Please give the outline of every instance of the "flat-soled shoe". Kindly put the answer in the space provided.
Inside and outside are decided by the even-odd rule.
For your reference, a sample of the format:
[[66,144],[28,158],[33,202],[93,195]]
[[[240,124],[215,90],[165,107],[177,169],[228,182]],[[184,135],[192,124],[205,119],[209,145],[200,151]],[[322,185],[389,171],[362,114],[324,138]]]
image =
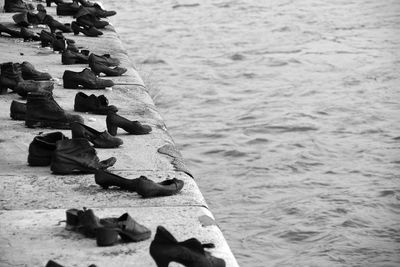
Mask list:
[[75,97],[74,105],[74,109],[75,111],[84,112],[88,112],[101,115],[106,115],[111,112],[117,112],[118,108],[113,105],[109,105],[108,99],[103,95],[97,96],[96,97],[93,93],[89,96],[82,92],[78,92]]
[[28,80],[25,80],[18,82],[14,89],[15,92],[19,95],[23,97],[27,97],[27,94],[33,92],[38,92],[51,93],[54,88],[54,82],[52,81],[40,81]]
[[165,196],[168,196],[176,194],[181,191],[184,185],[183,181],[175,178],[166,180],[162,182],[156,183],[144,176],[141,176],[138,180],[136,186],[136,192],[145,198]]
[[75,72],[68,70],[65,71],[63,75],[63,80],[64,88],[71,89],[83,88],[88,89],[104,89],[107,87],[112,87],[114,84],[112,80],[102,79],[97,77],[90,69],[86,68],[81,72]]
[[30,62],[24,61],[21,65],[21,70],[23,79],[26,80],[44,81],[53,79],[52,78],[52,77],[49,73],[37,71],[34,66]]
[[89,59],[91,62],[95,62],[100,63],[109,67],[113,66],[117,66],[121,63],[120,62],[118,59],[114,58],[111,57],[110,54],[99,55],[92,53],[89,55]]
[[103,21],[96,17],[90,14],[85,14],[87,15],[84,15],[77,17],[76,21],[80,26],[87,27],[94,27],[98,29],[102,29],[109,25],[110,24],[106,21]]
[[66,65],[77,64],[88,64],[88,56],[79,52],[75,52],[68,49],[62,52],[62,64]]
[[79,35],[77,34],[82,33],[85,35],[89,37],[97,37],[101,35],[103,35],[103,33],[96,28],[92,26],[93,27],[83,27],[78,24],[79,23],[73,22],[71,24],[71,28],[74,33],[74,35]]
[[83,138],[77,138],[75,139],[64,140],[56,142],[56,148],[54,151],[52,159],[50,168],[54,174],[60,174],[88,173],[93,173],[99,169],[106,169],[114,165],[116,161],[115,156],[103,161],[100,161],[96,154],[96,150],[90,145],[88,140]]
[[103,188],[106,189],[110,187],[111,186],[116,186],[128,191],[135,192],[137,188],[137,186],[138,178],[132,179],[127,179],[112,173],[102,170],[97,170],[95,173],[95,182]]
[[158,226],[155,237],[150,246],[150,254],[156,263],[158,267],[168,267],[170,262],[176,262],[185,266],[196,267],[225,267],[226,265],[224,260],[213,256],[208,252],[204,250],[204,245],[200,241],[195,238],[188,239],[182,242],[178,242],[171,233],[166,230],[163,226]]
[[110,135],[107,131],[101,132],[98,131],[88,126],[78,122],[71,123],[72,138],[84,138],[93,143],[94,147],[99,148],[114,148],[118,147],[123,144],[123,141],[119,138],[114,137]]
[[103,73],[107,76],[120,76],[126,72],[127,70],[126,68],[118,67],[111,68],[101,63],[94,61],[89,60],[89,65],[92,71],[97,75],[101,74],[99,73]]
[[117,133],[117,129],[120,128],[124,129],[127,132],[131,134],[137,135],[141,135],[151,133],[152,129],[149,125],[141,124],[140,122],[136,121],[131,121],[115,113],[109,113],[106,118],[106,122],[108,131],[111,135],[115,136]]
[[73,3],[59,3],[57,6],[56,11],[57,15],[64,16],[71,16],[75,15],[78,11],[80,7],[79,3],[78,3],[75,1],[71,2]]
[[20,120],[25,121],[26,115],[26,104],[13,100],[10,107],[10,117],[14,120]]

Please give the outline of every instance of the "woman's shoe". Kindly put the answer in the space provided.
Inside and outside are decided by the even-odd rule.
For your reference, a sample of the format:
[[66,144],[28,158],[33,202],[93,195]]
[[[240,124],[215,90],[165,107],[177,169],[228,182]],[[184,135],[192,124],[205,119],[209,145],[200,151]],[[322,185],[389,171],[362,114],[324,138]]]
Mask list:
[[158,267],[168,267],[170,262],[176,262],[188,267],[225,267],[226,265],[224,260],[213,256],[204,250],[204,247],[199,240],[192,238],[182,242],[178,242],[163,226],[158,226],[156,234],[150,246],[150,255],[152,256]]
[[73,22],[71,24],[71,28],[76,36],[77,35],[80,33],[80,32],[87,36],[92,37],[98,37],[98,36],[103,34],[103,33],[94,27],[83,27],[78,24],[79,23]]
[[75,72],[68,70],[65,71],[63,75],[63,82],[64,88],[71,89],[83,88],[88,89],[104,89],[107,87],[112,87],[114,84],[112,80],[103,79],[96,77],[96,76],[90,69],[86,68],[83,71],[79,72]]
[[144,176],[141,176],[137,181],[136,192],[145,198],[165,196],[168,196],[176,194],[181,191],[184,185],[183,181],[175,178],[166,180],[162,182],[157,183],[151,180]]
[[114,137],[110,135],[107,131],[101,132],[98,131],[82,123],[76,122],[72,122],[71,124],[72,138],[84,138],[93,143],[94,147],[99,148],[114,148],[118,147],[123,144],[123,141],[119,138]]
[[111,186],[116,186],[128,191],[135,192],[137,188],[137,186],[138,178],[132,179],[127,179],[112,173],[102,170],[97,170],[95,173],[95,180],[96,184],[100,185],[103,189],[107,189]]
[[97,75],[101,74],[99,73],[103,73],[107,76],[120,76],[128,70],[126,68],[118,67],[111,68],[101,63],[97,63],[99,62],[89,60],[89,65],[92,71]]
[[106,122],[108,131],[111,135],[115,136],[117,133],[117,129],[120,128],[124,129],[127,132],[131,134],[137,135],[141,135],[150,133],[153,129],[148,125],[142,124],[138,121],[131,121],[115,113],[109,113],[106,118]]

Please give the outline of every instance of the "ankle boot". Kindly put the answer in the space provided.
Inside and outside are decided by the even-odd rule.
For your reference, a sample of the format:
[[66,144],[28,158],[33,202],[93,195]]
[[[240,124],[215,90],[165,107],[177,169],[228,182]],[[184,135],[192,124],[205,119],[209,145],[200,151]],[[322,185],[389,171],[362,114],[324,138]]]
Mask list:
[[35,9],[33,5],[32,4],[28,4],[24,2],[21,0],[5,0],[4,9],[5,12],[21,12],[25,11],[34,10]]
[[45,72],[40,72],[36,70],[32,64],[26,61],[25,61],[21,64],[21,68],[22,76],[24,80],[31,80],[40,81],[51,80],[52,78],[50,74]]
[[83,54],[79,52],[75,52],[70,50],[65,50],[62,54],[62,62],[64,65],[79,64],[88,64],[88,56]]
[[33,92],[38,92],[51,93],[54,88],[54,82],[52,81],[40,81],[28,80],[24,80],[20,82],[18,82],[18,83],[14,90],[17,94],[24,98],[26,98],[28,93]]
[[91,61],[89,58],[89,65],[92,71],[97,75],[101,74],[99,73],[103,73],[107,76],[120,76],[128,70],[126,68],[118,67],[111,68],[101,63],[95,61]]
[[100,63],[109,67],[112,66],[117,66],[121,63],[120,62],[119,60],[115,58],[110,58],[112,57],[108,54],[105,54],[101,56],[97,55],[93,53],[92,52],[89,56],[89,61],[94,62]]
[[107,87],[111,87],[114,85],[113,81],[99,78],[90,70],[90,69],[86,68],[81,72],[75,72],[68,70],[65,71],[63,75],[63,80],[64,88],[71,89],[81,88],[90,89],[104,89]]
[[41,46],[44,47],[52,46],[53,42],[55,39],[55,38],[54,34],[51,33],[44,30],[43,29],[40,33],[40,36]]
[[51,93],[37,92],[29,93],[27,97],[27,112],[25,124],[28,128],[42,127],[47,128],[45,127],[60,129],[70,129],[70,122],[77,121],[83,123],[83,118],[78,115],[69,114],[62,109],[53,98]]
[[10,107],[10,117],[14,120],[20,120],[25,121],[26,115],[26,104],[13,100]]
[[136,121],[131,121],[115,113],[109,113],[106,118],[106,122],[108,131],[111,135],[116,136],[118,127],[123,129],[127,132],[131,134],[137,135],[141,135],[150,133],[152,129],[149,125],[142,125],[140,122]]
[[123,144],[123,141],[119,138],[114,137],[110,135],[107,131],[101,132],[98,131],[84,124],[77,122],[72,122],[71,124],[72,138],[84,138],[93,143],[94,147],[99,148],[114,148],[118,147]]
[[95,172],[95,180],[96,184],[97,184],[103,188],[106,189],[111,186],[116,186],[121,188],[122,189],[127,190],[132,192],[136,192],[137,186],[138,178],[132,179],[127,179],[112,173],[106,171],[100,170],[99,170]]
[[92,37],[98,37],[99,35],[103,35],[103,33],[96,28],[92,26],[93,27],[83,27],[78,24],[79,23],[73,22],[72,21],[71,26],[72,31],[73,29],[74,35],[78,35],[80,32],[87,36]]
[[101,115],[106,115],[111,112],[116,112],[119,110],[113,105],[109,105],[108,99],[103,95],[98,96],[98,97],[93,94],[89,96],[82,92],[78,92],[75,97],[74,108],[75,111],[84,112],[88,112]]
[[208,252],[205,251],[203,246],[199,240],[192,238],[182,242],[178,242],[163,226],[158,226],[154,239],[151,243],[150,248],[150,255],[152,256],[158,267],[168,267],[170,262],[176,262],[188,267],[225,267],[226,265],[224,260],[213,256]]
[[96,154],[95,149],[90,145],[88,140],[83,138],[78,138],[74,139],[64,140],[56,142],[56,148],[53,154],[51,165],[51,169],[53,173],[58,174],[72,174],[77,172],[88,173],[93,173],[99,169],[106,169],[114,165],[116,161],[116,158],[112,157],[104,161],[100,161]]
[[81,26],[86,27],[94,27],[98,29],[102,29],[109,25],[110,24],[106,21],[103,21],[96,17],[90,14],[85,14],[87,15],[77,16],[76,22]]
[[19,64],[15,64],[11,62],[6,62],[1,65],[0,80],[0,86],[2,93],[6,93],[8,88],[14,91],[16,87],[19,82],[23,81],[20,65]]
[[21,35],[19,31],[13,30],[6,27],[5,25],[1,24],[0,25],[0,35],[1,37],[2,33],[7,33],[10,37],[17,38],[21,38]]
[[138,178],[136,192],[145,198],[165,196],[168,196],[176,194],[181,191],[184,185],[183,181],[175,178],[166,180],[162,182],[156,183],[153,181],[144,176],[140,176],[142,177]]
[[69,139],[60,132],[53,132],[46,134],[42,134],[35,137],[29,146],[28,163],[31,166],[46,166],[50,165],[53,152],[56,148],[56,142],[61,140]]

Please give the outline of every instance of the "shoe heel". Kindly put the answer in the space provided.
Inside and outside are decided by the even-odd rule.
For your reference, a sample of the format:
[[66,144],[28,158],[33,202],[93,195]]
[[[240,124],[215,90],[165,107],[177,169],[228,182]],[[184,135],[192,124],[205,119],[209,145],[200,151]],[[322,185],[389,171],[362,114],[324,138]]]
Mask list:
[[76,228],[79,224],[78,211],[77,209],[70,209],[66,211],[66,229],[68,230],[72,230]]
[[118,240],[118,232],[116,229],[110,228],[97,228],[96,231],[96,242],[98,246],[111,246],[115,244]]

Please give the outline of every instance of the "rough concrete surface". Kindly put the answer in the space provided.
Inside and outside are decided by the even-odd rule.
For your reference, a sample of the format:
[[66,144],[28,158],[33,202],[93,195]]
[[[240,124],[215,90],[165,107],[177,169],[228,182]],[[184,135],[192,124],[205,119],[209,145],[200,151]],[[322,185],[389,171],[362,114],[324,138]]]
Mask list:
[[[38,128],[34,129],[26,128],[23,121],[14,121],[9,118],[11,100],[26,101],[10,91],[7,95],[0,95],[0,150],[2,154],[0,161],[0,237],[0,266],[44,266],[48,259],[53,259],[66,266],[87,266],[93,262],[98,266],[156,266],[148,252],[149,244],[153,238],[157,225],[164,225],[179,241],[194,237],[204,242],[213,242],[217,248],[209,250],[214,255],[224,258],[228,266],[238,266],[220,230],[216,225],[204,199],[189,171],[185,167],[184,162],[171,137],[141,78],[135,69],[112,26],[107,26],[101,37],[96,38],[86,37],[82,35],[64,34],[67,38],[74,39],[78,47],[101,55],[107,53],[120,60],[121,66],[129,69],[122,77],[109,77],[116,85],[110,90],[63,89],[62,76],[65,70],[81,71],[88,65],[61,65],[61,55],[49,49],[40,47],[40,42],[23,42],[19,39],[0,37],[0,63],[30,61],[37,70],[49,72],[55,79],[54,98],[62,108],[69,112],[83,116],[87,125],[101,131],[106,129],[105,116],[73,112],[73,107],[75,94],[80,91],[88,94],[105,95],[111,104],[119,108],[119,115],[151,125],[153,129],[152,134],[139,136],[129,135],[119,128],[118,135],[125,143],[118,149],[95,149],[101,161],[112,156],[117,158],[116,164],[108,170],[129,179],[144,175],[157,182],[174,177],[184,180],[185,186],[179,194],[168,197],[145,199],[136,194],[115,188],[103,189],[95,183],[93,174],[77,175],[53,175],[48,167],[31,167],[27,166],[28,147],[33,138],[41,132],[47,133],[60,130]],[[118,216],[127,211],[138,221],[152,230],[152,238],[143,242],[123,244],[105,248],[97,247],[94,240],[88,239],[64,229],[65,209],[83,207],[94,208],[96,214],[101,217]],[[0,23],[18,30],[12,20],[12,13],[0,13]],[[46,9],[48,14],[65,23],[73,21],[71,17],[57,16],[54,5]],[[71,137],[70,130],[61,130],[66,136]],[[160,149],[164,148],[168,147],[168,153],[159,153]],[[39,33],[42,28],[35,26],[32,30]],[[1,8],[5,1],[0,0]]]

